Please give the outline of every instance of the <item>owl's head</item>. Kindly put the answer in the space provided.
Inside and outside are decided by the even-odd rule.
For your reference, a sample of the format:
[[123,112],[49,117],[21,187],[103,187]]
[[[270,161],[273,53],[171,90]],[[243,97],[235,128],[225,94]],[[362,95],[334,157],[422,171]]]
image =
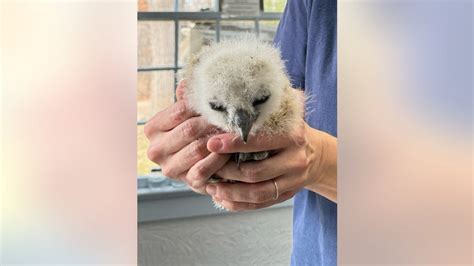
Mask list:
[[203,52],[194,67],[191,83],[192,89],[192,94],[188,96],[192,107],[203,116],[207,118],[209,122],[224,130],[239,134],[246,143],[249,134],[257,132],[272,113],[276,112],[280,108],[284,92],[289,85],[289,81],[278,49],[257,39],[247,38],[221,42],[212,45]]

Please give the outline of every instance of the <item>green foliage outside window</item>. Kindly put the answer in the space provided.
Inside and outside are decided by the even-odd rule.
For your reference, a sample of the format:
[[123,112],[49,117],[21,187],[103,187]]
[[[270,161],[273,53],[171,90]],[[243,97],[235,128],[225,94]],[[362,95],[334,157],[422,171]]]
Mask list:
[[264,0],[264,11],[267,12],[283,12],[286,2],[286,0]]

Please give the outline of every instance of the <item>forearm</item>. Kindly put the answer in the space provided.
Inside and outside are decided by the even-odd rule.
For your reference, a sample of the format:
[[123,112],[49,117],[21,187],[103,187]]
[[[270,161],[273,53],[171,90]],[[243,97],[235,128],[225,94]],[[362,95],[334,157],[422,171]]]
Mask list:
[[309,140],[315,147],[315,149],[318,153],[317,159],[308,173],[310,182],[305,188],[325,197],[334,202],[337,202],[337,138],[334,137],[324,132],[313,129],[310,129]]

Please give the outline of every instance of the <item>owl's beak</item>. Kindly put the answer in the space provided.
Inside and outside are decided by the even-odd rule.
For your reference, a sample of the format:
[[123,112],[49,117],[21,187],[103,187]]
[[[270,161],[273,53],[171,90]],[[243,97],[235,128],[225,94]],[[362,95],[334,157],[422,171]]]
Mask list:
[[235,125],[239,128],[239,132],[242,139],[244,143],[247,143],[248,137],[249,134],[252,126],[255,120],[254,116],[253,116],[248,112],[242,109],[238,109],[235,114],[234,121]]

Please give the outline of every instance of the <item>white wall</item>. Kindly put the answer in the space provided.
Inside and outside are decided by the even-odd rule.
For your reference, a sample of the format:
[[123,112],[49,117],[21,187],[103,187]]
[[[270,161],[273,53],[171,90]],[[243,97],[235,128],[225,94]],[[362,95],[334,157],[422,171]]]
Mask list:
[[227,214],[143,223],[138,225],[138,261],[140,266],[174,265],[289,265],[291,249],[292,207],[284,207],[252,212]]

